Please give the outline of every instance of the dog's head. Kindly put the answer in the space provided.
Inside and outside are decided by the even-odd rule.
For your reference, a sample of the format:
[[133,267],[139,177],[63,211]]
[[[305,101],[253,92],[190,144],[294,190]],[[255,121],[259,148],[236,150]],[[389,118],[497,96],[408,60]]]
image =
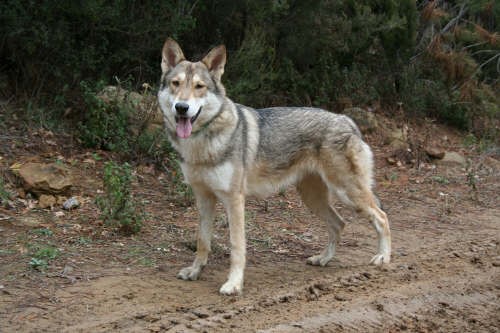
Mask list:
[[188,138],[195,131],[211,120],[219,110],[225,95],[225,90],[222,84],[221,79],[226,61],[226,50],[224,45],[213,48],[200,62],[191,62],[186,60],[180,46],[173,40],[168,38],[163,46],[161,67],[162,73],[161,86],[158,94],[159,102],[166,122],[166,126],[175,127],[175,132],[179,138]]

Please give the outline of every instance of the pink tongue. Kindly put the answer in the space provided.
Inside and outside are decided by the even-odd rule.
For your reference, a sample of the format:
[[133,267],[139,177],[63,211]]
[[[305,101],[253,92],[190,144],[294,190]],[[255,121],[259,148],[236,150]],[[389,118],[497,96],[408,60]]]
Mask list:
[[192,125],[190,119],[191,118],[179,118],[177,122],[176,130],[178,137],[183,138],[188,138],[191,134],[192,129]]

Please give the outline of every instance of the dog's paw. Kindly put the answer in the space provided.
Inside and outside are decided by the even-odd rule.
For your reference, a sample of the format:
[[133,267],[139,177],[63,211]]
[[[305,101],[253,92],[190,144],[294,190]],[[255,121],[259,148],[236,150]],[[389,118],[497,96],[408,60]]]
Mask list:
[[242,283],[235,283],[231,281],[227,281],[227,282],[223,284],[219,291],[221,294],[230,296],[231,295],[241,295],[242,291]]
[[380,266],[384,264],[389,264],[390,262],[390,254],[380,254],[380,253],[376,255],[371,259],[370,264],[378,266]]
[[307,258],[306,263],[310,265],[317,266],[322,266],[322,267],[326,266],[331,259],[331,257],[327,257],[320,255],[317,255]]
[[201,273],[201,267],[195,267],[189,266],[191,267],[186,267],[179,271],[178,275],[177,273],[177,278],[184,280],[188,280],[193,281],[198,279]]

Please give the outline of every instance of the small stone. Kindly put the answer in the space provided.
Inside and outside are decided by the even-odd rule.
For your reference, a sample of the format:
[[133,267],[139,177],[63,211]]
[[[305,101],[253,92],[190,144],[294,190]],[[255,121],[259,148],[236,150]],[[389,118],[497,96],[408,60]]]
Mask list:
[[439,159],[443,159],[443,158],[445,155],[445,151],[441,149],[434,147],[427,147],[425,150],[425,151],[429,157]]
[[40,195],[38,204],[40,208],[44,209],[47,208],[52,208],[56,203],[56,198],[54,197],[55,196],[42,194],[43,195]]
[[80,206],[80,204],[78,200],[75,197],[71,197],[63,203],[63,208],[66,210],[70,210]]
[[386,159],[388,163],[388,164],[392,165],[396,165],[398,161],[395,158],[391,157],[387,157],[387,159]]
[[65,216],[64,212],[62,211],[57,211],[53,214],[57,217],[61,217]]
[[203,309],[195,309],[191,311],[193,312],[192,313],[199,318],[207,318],[211,315],[210,314],[207,310]]

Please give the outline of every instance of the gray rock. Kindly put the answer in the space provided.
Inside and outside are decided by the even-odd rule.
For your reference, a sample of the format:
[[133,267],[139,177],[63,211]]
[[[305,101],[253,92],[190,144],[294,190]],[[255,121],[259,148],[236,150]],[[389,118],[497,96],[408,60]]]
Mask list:
[[439,164],[448,165],[458,165],[464,167],[466,166],[466,160],[464,156],[456,152],[447,152],[449,151],[445,152],[444,156],[440,161],[439,159]]
[[74,197],[71,197],[63,203],[63,208],[66,210],[70,210],[80,206],[80,202]]
[[369,112],[361,108],[357,107],[350,108],[344,109],[342,113],[350,117],[358,126],[363,133],[367,133],[375,131],[378,127],[378,123],[374,113],[373,112]]
[[389,143],[390,141],[389,145],[395,150],[405,150],[409,148],[409,146],[407,138],[407,128],[397,128],[392,130],[388,133]]

